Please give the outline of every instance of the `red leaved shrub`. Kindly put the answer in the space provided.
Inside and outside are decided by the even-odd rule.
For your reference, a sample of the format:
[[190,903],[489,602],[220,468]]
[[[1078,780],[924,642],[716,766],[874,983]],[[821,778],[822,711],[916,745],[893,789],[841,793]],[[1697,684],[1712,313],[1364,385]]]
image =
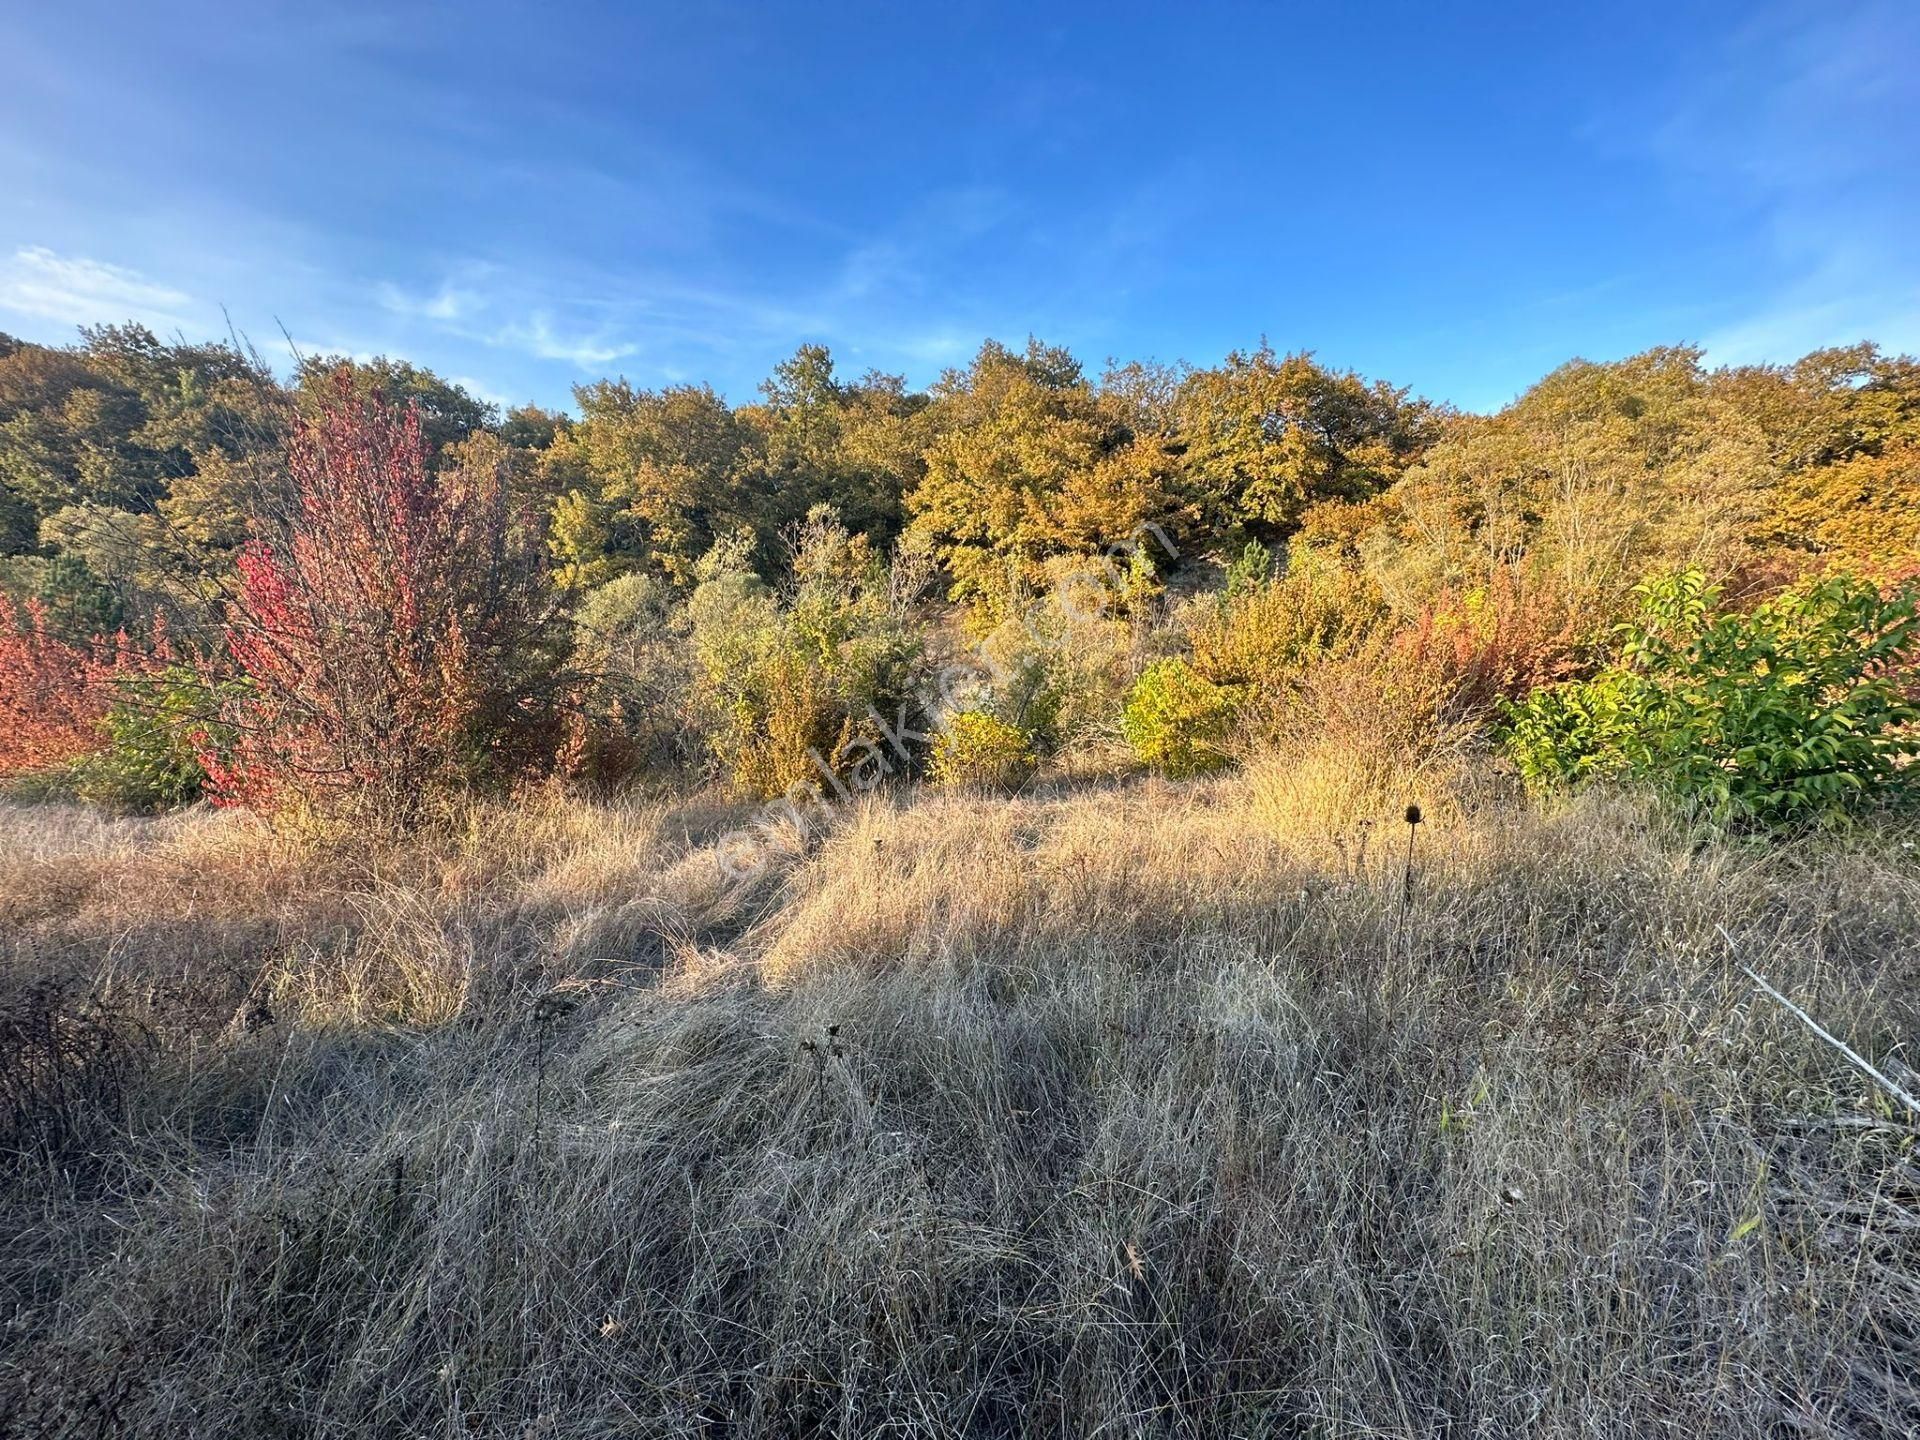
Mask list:
[[117,681],[147,671],[153,663],[130,644],[124,633],[83,642],[58,635],[48,627],[46,607],[34,600],[19,604],[0,593],[0,778],[43,772],[103,748],[106,738],[99,725],[117,696]]
[[289,446],[290,496],[285,513],[259,518],[255,538],[237,558],[238,587],[227,616],[225,646],[246,685],[229,716],[237,733],[231,757],[211,775],[217,793],[261,807],[351,811],[364,818],[405,824],[433,796],[526,773],[551,761],[559,646],[536,534],[514,512],[499,469],[479,464],[432,473],[417,410],[358,395],[344,370],[318,418],[296,424]]
[[1538,687],[1574,677],[1582,670],[1581,637],[1573,611],[1556,597],[1531,590],[1510,568],[1502,567],[1485,588],[1465,593],[1449,591],[1424,607],[1396,642],[1403,656],[1437,674],[1449,695],[1448,710],[1462,718],[1489,715],[1500,699],[1516,699]]

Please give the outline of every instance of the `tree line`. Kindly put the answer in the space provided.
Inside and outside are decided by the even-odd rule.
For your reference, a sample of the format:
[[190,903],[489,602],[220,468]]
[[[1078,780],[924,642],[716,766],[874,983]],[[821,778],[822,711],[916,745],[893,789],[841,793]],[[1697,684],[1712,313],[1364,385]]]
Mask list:
[[[198,741],[174,744],[185,791],[222,772],[245,793],[217,734],[245,735],[232,700],[283,685],[295,711],[302,668],[343,659],[298,651],[287,606],[303,595],[318,626],[357,566],[386,585],[354,592],[369,627],[392,604],[442,605],[435,638],[387,636],[347,668],[407,669],[419,693],[461,681],[479,708],[553,709],[540,752],[606,770],[707,764],[743,788],[773,794],[804,771],[801,754],[851,752],[864,708],[895,694],[949,630],[1001,657],[960,731],[1017,773],[1089,735],[1124,741],[1161,768],[1202,769],[1295,709],[1312,666],[1391,636],[1394,654],[1444,682],[1454,712],[1480,711],[1596,672],[1648,577],[1693,574],[1736,610],[1837,573],[1897,587],[1920,557],[1920,363],[1866,344],[1817,351],[1791,364],[1711,368],[1692,346],[1560,367],[1495,414],[1469,414],[1264,342],[1209,368],[1112,361],[1097,375],[1056,345],[992,343],[923,391],[877,371],[845,379],[825,346],[803,345],[742,405],[699,383],[644,389],[621,377],[576,387],[573,413],[495,406],[406,361],[308,357],[284,381],[241,345],[171,342],[127,324],[87,329],[67,348],[0,338],[0,592],[13,660],[0,653],[0,697],[19,717],[71,710],[62,744],[16,745],[15,773],[90,747],[136,653],[147,676],[192,673],[205,692],[174,707],[202,718]],[[494,765],[505,725],[397,704],[398,687],[360,742],[423,727],[477,749],[453,770]],[[1073,576],[1091,577],[1103,601],[1095,621],[1033,609]],[[1099,564],[1115,543],[1151,528],[1166,544],[1135,549],[1126,575]],[[342,760],[309,734],[301,763],[318,772]],[[529,656],[564,703],[535,702]],[[947,752],[934,771],[970,777],[980,765]],[[485,670],[522,678],[488,698]]]

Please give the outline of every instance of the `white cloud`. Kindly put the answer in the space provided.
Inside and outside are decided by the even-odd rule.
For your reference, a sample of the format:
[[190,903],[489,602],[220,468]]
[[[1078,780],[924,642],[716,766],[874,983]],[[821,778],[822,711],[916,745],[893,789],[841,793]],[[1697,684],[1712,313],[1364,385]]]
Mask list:
[[413,295],[390,283],[383,283],[378,290],[380,305],[390,312],[401,316],[444,322],[455,322],[472,315],[482,308],[485,302],[477,292],[446,283],[431,295]]
[[541,359],[567,361],[583,369],[606,364],[635,353],[636,345],[600,335],[565,336],[556,332],[547,316],[537,313],[528,323],[509,327],[498,334],[496,343],[523,350]]
[[953,327],[888,335],[881,344],[898,355],[917,362],[945,367],[964,364],[978,350],[983,337]]
[[0,308],[75,324],[86,324],[132,320],[165,326],[180,326],[193,304],[191,297],[179,290],[154,281],[139,272],[89,258],[64,256],[46,248],[37,246],[18,249],[0,269]]
[[466,391],[475,398],[496,408],[503,412],[514,407],[517,402],[489,386],[487,382],[465,375],[449,375],[448,382]]
[[[412,292],[392,282],[381,282],[374,293],[382,310],[406,320],[426,322],[429,331],[440,338],[476,343],[495,349],[513,350],[538,359],[567,363],[586,371],[635,353],[639,347],[616,335],[624,310],[613,303],[585,304],[576,297],[562,297],[557,304],[563,318],[556,323],[553,297],[545,285],[496,285],[497,266],[472,260],[459,265],[430,292]],[[566,316],[586,319],[589,323],[568,326]],[[585,317],[576,314],[587,308],[599,313]]]

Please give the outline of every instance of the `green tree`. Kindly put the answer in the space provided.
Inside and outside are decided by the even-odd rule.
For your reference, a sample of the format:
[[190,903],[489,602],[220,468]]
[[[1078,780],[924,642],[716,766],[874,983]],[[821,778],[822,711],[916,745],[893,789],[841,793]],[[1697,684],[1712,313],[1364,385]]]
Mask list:
[[688,604],[698,674],[697,695],[706,719],[707,742],[716,765],[738,791],[765,797],[782,795],[798,784],[825,784],[829,777],[870,783],[919,760],[897,736],[919,732],[915,696],[922,639],[906,615],[886,567],[865,536],[850,533],[829,507],[819,507],[785,537],[792,563],[784,589],[770,587],[749,567],[750,542],[743,532],[721,542],[699,565],[700,582]]
[[761,388],[765,404],[744,408],[740,415],[763,434],[766,508],[756,527],[768,534],[802,519],[816,504],[831,503],[851,529],[884,544],[899,531],[905,486],[920,472],[916,457],[884,444],[884,436],[867,433],[917,410],[898,378],[872,374],[851,385],[838,381],[828,347],[810,343],[779,364]]
[[138,392],[89,363],[85,353],[24,345],[0,361],[0,485],[5,485],[13,520],[12,548],[15,552],[34,546],[39,519],[67,505],[90,503],[130,509],[147,508],[165,492],[169,459],[139,439],[149,413]]
[[251,513],[267,507],[279,492],[286,409],[284,392],[257,360],[229,344],[163,343],[142,326],[124,325],[82,329],[80,344],[63,349],[14,344],[0,358],[0,553],[13,555],[15,573],[30,559],[68,557],[111,587],[123,618],[142,627],[164,613],[184,637],[195,633]]
[[1280,357],[1265,343],[1255,352],[1230,354],[1223,366],[1187,375],[1173,405],[1184,453],[1184,476],[1207,524],[1221,529],[1241,525],[1261,539],[1292,534],[1311,505],[1331,500],[1362,501],[1391,485],[1437,435],[1438,415],[1427,402],[1410,399],[1407,390],[1324,368],[1304,352]]
[[377,394],[397,409],[415,406],[420,416],[421,431],[435,468],[457,464],[451,448],[495,423],[494,407],[470,394],[466,389],[408,361],[379,356],[363,361],[340,355],[304,356],[298,364],[294,388],[295,405],[311,420],[336,401],[335,377],[344,371],[351,378],[352,392],[364,400]]
[[743,524],[754,529],[763,511],[764,467],[757,434],[708,386],[681,385],[655,391],[637,389],[624,379],[578,387],[574,393],[582,418],[548,448],[549,464],[571,466],[578,479],[566,503],[570,513],[555,533],[561,565],[600,580],[639,566],[685,586],[693,581],[695,564],[720,536]]

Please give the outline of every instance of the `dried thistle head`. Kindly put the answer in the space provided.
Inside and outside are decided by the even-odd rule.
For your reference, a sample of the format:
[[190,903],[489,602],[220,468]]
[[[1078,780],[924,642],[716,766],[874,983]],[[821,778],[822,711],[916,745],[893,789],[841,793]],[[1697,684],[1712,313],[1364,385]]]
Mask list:
[[1420,807],[1417,803],[1408,805],[1404,813],[1405,822],[1411,826],[1416,826],[1422,823],[1423,815]]

